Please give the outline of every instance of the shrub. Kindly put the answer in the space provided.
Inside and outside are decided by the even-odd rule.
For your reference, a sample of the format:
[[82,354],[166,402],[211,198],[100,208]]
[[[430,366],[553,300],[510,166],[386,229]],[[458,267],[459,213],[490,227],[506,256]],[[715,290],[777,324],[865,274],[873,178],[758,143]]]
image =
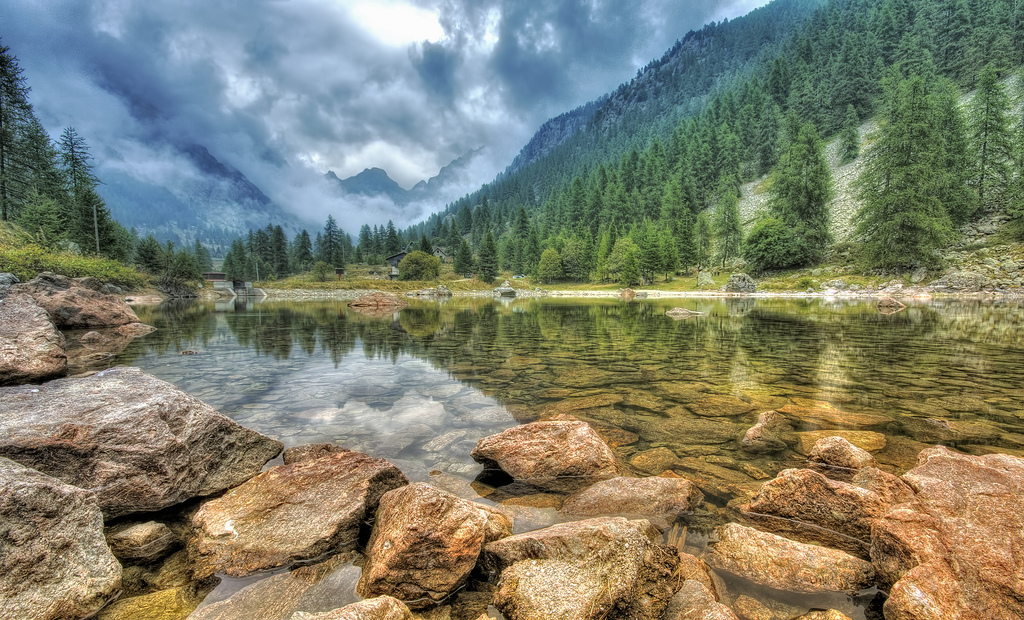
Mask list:
[[788,268],[801,264],[805,254],[800,246],[800,241],[789,227],[777,218],[768,217],[757,222],[744,242],[743,253],[744,260],[751,266],[751,270],[757,272]]
[[334,273],[334,269],[330,265],[323,261],[318,261],[313,266],[311,273],[313,279],[319,282],[326,282],[330,276]]
[[557,250],[548,247],[542,254],[538,265],[537,272],[538,279],[543,283],[551,283],[561,279],[563,276],[563,268],[561,258]]
[[441,264],[439,258],[425,252],[417,250],[410,253],[405,256],[398,265],[399,271],[399,278],[402,280],[434,280],[439,277]]
[[65,252],[54,252],[35,244],[29,244],[19,247],[7,247],[0,245],[0,272],[11,272],[24,282],[37,276],[40,272],[47,271],[70,277],[95,277],[103,281],[129,288],[143,287],[147,282],[146,276],[137,270],[120,262],[109,259],[83,256]]

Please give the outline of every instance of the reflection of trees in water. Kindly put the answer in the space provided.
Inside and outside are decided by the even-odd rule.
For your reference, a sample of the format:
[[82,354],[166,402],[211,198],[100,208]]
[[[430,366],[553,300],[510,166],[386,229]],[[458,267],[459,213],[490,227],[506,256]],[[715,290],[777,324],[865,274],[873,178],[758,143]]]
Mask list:
[[216,336],[217,318],[210,311],[210,306],[191,299],[166,300],[157,306],[141,306],[133,308],[142,322],[151,325],[158,329],[142,338],[135,338],[116,359],[117,364],[129,365],[142,355],[151,352],[161,355],[171,352],[177,353],[183,350],[206,346]]

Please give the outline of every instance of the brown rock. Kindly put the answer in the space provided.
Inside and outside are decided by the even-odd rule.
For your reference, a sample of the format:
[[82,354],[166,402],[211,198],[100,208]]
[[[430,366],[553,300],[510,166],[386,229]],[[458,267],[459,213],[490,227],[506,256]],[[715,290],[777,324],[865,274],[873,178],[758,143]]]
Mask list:
[[353,555],[343,554],[314,565],[301,567],[257,581],[235,592],[225,599],[202,605],[189,616],[187,620],[290,620],[296,612],[306,612],[319,613],[344,607],[358,601],[358,595],[353,591],[360,569],[352,564]]
[[79,487],[94,490],[105,516],[111,518],[135,512],[155,511],[198,496],[211,495],[238,484],[256,474],[265,463],[281,451],[281,443],[243,427],[174,386],[143,373],[139,369],[117,367],[83,378],[63,378],[38,386],[0,387],[0,400],[4,406],[4,415],[0,417],[0,456],[4,456]]
[[803,422],[816,424],[838,429],[859,430],[885,426],[893,421],[890,417],[872,414],[845,412],[824,401],[802,400],[777,408],[778,411]]
[[820,610],[812,611],[797,618],[794,620],[852,620],[847,616],[838,610],[832,609],[827,610]]
[[651,477],[643,478],[619,477],[599,482],[567,498],[560,511],[568,515],[589,517],[605,515],[618,515],[648,518],[664,529],[682,515],[691,513],[703,499],[703,495],[692,482],[681,478]]
[[187,588],[173,588],[139,596],[120,599],[105,607],[94,620],[184,620],[194,610],[199,602]]
[[666,310],[666,315],[675,320],[680,320],[694,317],[705,316],[704,312],[690,310],[685,308],[675,307],[667,311]]
[[718,577],[703,560],[681,550],[678,554],[680,560],[678,574],[680,580],[692,580],[697,581],[703,585],[712,595],[715,601],[721,600],[720,592],[724,592],[724,585]]
[[766,606],[762,603],[748,596],[740,595],[733,604],[734,609],[739,616],[745,620],[774,620],[775,614]]
[[374,514],[381,497],[385,492],[407,484],[407,478],[389,462],[356,452],[342,452],[314,460],[273,467],[233,489],[223,496],[204,503],[191,520],[195,536],[189,543],[189,554],[197,564],[206,568],[206,573],[221,572],[234,576],[241,576],[338,551],[356,543],[361,522]]
[[0,458],[0,616],[13,619],[60,620],[86,617],[95,613],[117,594],[121,583],[121,568],[103,539],[101,514],[94,495],[6,459]]
[[[566,524],[545,528],[559,533],[532,532],[533,538],[513,537],[489,544],[487,548],[499,547],[506,552],[503,562],[513,555],[538,559],[521,559],[502,571],[492,603],[509,620],[521,620],[543,618],[566,618],[593,619],[615,617],[653,620],[660,618],[673,592],[673,583],[679,559],[673,548],[651,542],[640,522],[629,522],[622,519],[595,519],[582,525]],[[502,543],[513,538],[520,539],[508,544]]]
[[363,596],[389,595],[403,601],[412,609],[421,609],[441,602],[464,583],[475,566],[485,543],[511,534],[511,523],[507,517],[491,508],[465,500],[424,483],[416,483],[387,492],[381,497],[373,531],[368,545],[367,560],[358,589]]
[[758,422],[747,430],[741,440],[741,447],[744,451],[755,454],[761,454],[778,452],[784,450],[787,446],[777,433],[789,426],[784,417],[776,411],[770,410],[759,414]]
[[140,323],[129,323],[118,327],[98,328],[89,331],[79,330],[70,330],[66,334],[69,374],[77,374],[90,370],[101,369],[110,366],[109,359],[119,354],[137,337],[156,331],[153,327]]
[[103,283],[95,278],[70,278],[44,271],[35,279],[12,287],[12,291],[23,292],[33,297],[38,305],[45,309],[58,329],[90,329],[100,327],[110,327],[140,322],[134,312],[120,296],[105,292]]
[[67,370],[66,342],[64,337],[56,328],[45,311],[28,294],[12,293],[0,300],[0,385],[16,384],[42,380],[66,374]]
[[348,303],[349,307],[362,307],[381,308],[396,309],[408,306],[408,302],[397,295],[380,291],[362,296]]
[[574,562],[594,555],[615,539],[655,542],[661,540],[661,532],[647,520],[630,520],[620,517],[602,517],[558,524],[545,528],[515,535],[486,544],[481,564],[487,570],[496,574],[517,562],[528,559],[554,559]]
[[873,531],[871,555],[884,585],[894,584],[884,610],[888,619],[931,618],[991,619],[1000,620],[1024,617],[1024,566],[1020,550],[1024,548],[1024,513],[1019,509],[1024,495],[1024,459],[999,454],[977,457],[960,454],[943,447],[933,447],[920,453],[917,467],[904,475],[904,479],[916,492],[915,500],[895,507],[877,522]]
[[737,616],[726,606],[718,602],[710,590],[703,584],[694,580],[686,580],[678,592],[674,595],[665,611],[664,620],[738,620]]
[[288,465],[299,462],[313,460],[333,454],[348,452],[349,450],[331,443],[316,443],[292,447],[285,450],[282,455],[284,464]]
[[891,506],[878,495],[866,489],[850,484],[829,479],[817,472],[805,469],[784,469],[775,479],[764,484],[759,492],[744,508],[749,519],[766,529],[809,542],[817,542],[867,558],[871,539],[871,528],[875,519],[884,515]]
[[886,297],[878,300],[877,305],[877,309],[881,314],[888,315],[895,314],[906,309],[906,305],[890,297]]
[[824,431],[813,431],[794,433],[797,443],[794,449],[801,454],[810,455],[816,443],[823,438],[832,437],[839,437],[846,440],[854,446],[868,452],[878,452],[886,447],[886,439],[883,434],[871,431],[858,431],[826,430]]
[[914,495],[913,489],[899,477],[873,467],[866,467],[857,471],[856,475],[851,480],[852,484],[876,493],[881,498],[883,502],[892,506],[912,500]]
[[875,459],[870,453],[852,444],[848,439],[835,435],[818,439],[815,443],[808,455],[808,461],[834,467],[856,470],[875,465]]
[[639,452],[630,459],[629,464],[638,471],[650,474],[657,474],[680,464],[681,460],[673,451],[665,447],[656,448]]
[[607,406],[619,403],[623,401],[623,396],[619,394],[606,393],[589,396],[563,399],[557,402],[546,405],[540,413],[540,417],[545,419],[567,414],[576,411],[584,409],[590,409]]
[[115,557],[122,560],[128,560],[144,562],[151,562],[170,554],[173,549],[180,544],[180,540],[165,524],[151,521],[143,523],[137,523],[124,525],[113,528],[106,536],[107,543]]
[[487,468],[499,468],[517,480],[539,488],[560,491],[571,491],[599,480],[615,477],[618,473],[613,452],[590,426],[583,422],[563,421],[540,421],[511,428],[479,441],[470,455]]
[[709,394],[702,396],[696,400],[686,405],[694,414],[704,417],[728,417],[740,415],[754,409],[751,404],[733,396],[725,395]]
[[780,590],[798,592],[838,592],[855,593],[874,585],[875,571],[869,563],[837,550],[797,542],[732,523],[715,529],[716,542],[710,543],[702,559],[714,568],[727,571],[761,585]]
[[366,599],[329,612],[318,613],[296,612],[290,620],[412,620],[412,615],[408,607],[400,601],[389,596],[381,596],[374,598]]

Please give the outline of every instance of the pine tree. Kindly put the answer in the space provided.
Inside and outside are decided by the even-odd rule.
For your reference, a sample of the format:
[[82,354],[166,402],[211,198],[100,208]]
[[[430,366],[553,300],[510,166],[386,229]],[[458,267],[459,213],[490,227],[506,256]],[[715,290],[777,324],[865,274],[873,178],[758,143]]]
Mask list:
[[66,187],[69,193],[71,202],[65,220],[72,240],[84,247],[88,247],[85,231],[92,224],[95,253],[100,254],[99,207],[102,202],[95,193],[94,189],[98,182],[92,171],[92,165],[88,147],[82,137],[71,127],[67,127],[62,134],[59,146],[60,158],[64,173]]
[[720,189],[716,209],[715,232],[718,240],[717,257],[721,262],[723,270],[728,260],[740,254],[742,239],[742,230],[739,211],[739,201],[735,189],[730,184],[726,184]]
[[29,89],[17,59],[10,51],[9,47],[0,45],[0,220],[6,221],[14,218],[27,193],[26,167],[18,147],[20,134],[28,121],[34,118],[28,100]]
[[960,224],[974,219],[979,203],[977,195],[970,186],[970,181],[973,158],[969,144],[966,121],[959,103],[959,92],[953,81],[943,78],[936,83],[933,94],[937,128],[940,133],[944,150],[944,161],[943,168],[947,175],[946,183],[939,194],[939,198],[954,224]]
[[802,126],[796,138],[781,159],[775,174],[768,205],[771,212],[792,230],[797,241],[795,245],[800,251],[800,256],[795,257],[794,264],[802,265],[819,263],[832,240],[829,230],[829,213],[827,205],[833,194],[830,169],[815,127],[809,123]]
[[[290,253],[290,261],[293,272],[305,272],[310,270],[315,262],[312,243],[309,233],[304,228],[296,236],[291,244]],[[368,226],[364,225],[365,229],[369,230]]]
[[488,227],[481,243],[478,255],[478,267],[477,269],[480,279],[486,282],[490,282],[494,280],[498,273],[498,254],[495,240],[492,231]]
[[888,86],[885,122],[876,141],[866,155],[865,168],[857,182],[858,196],[863,205],[855,216],[856,234],[863,243],[864,257],[869,267],[889,270],[934,264],[936,260],[933,251],[947,241],[952,233],[948,215],[938,196],[949,181],[943,165],[945,156],[941,137],[935,126],[933,103],[922,78],[916,76]]
[[212,258],[210,252],[197,238],[194,243],[192,251],[196,265],[199,269],[201,271],[205,272],[212,271]]
[[842,131],[840,137],[840,142],[841,164],[847,164],[852,162],[859,156],[860,144],[859,128],[860,122],[855,108],[851,104],[848,105]]
[[710,215],[708,211],[701,211],[697,217],[694,236],[696,252],[696,266],[699,271],[708,265],[710,260],[713,235],[713,227],[711,221]]
[[975,158],[972,185],[982,205],[997,198],[1008,187],[1011,177],[1010,165],[1013,158],[1012,141],[1009,122],[1009,99],[1003,86],[998,82],[998,75],[994,65],[988,64],[983,70],[979,78],[977,91],[969,109],[970,136]]
[[472,251],[468,241],[463,237],[460,241],[457,251],[455,255],[453,268],[456,274],[467,274],[473,271],[473,262]]
[[431,256],[435,253],[432,245],[426,235],[422,234],[419,244],[417,249]]

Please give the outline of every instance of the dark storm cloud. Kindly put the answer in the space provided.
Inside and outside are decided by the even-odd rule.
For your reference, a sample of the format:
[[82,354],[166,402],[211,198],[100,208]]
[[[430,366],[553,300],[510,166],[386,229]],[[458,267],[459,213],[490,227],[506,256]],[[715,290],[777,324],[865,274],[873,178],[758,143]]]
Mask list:
[[[176,146],[204,144],[217,158],[238,168],[281,204],[320,220],[339,207],[316,190],[319,174],[330,167],[344,178],[372,166],[384,168],[405,187],[436,173],[439,168],[470,149],[486,145],[491,158],[479,164],[477,186],[505,166],[543,121],[611,90],[693,28],[712,20],[743,13],[759,3],[754,0],[722,0],[714,2],[569,0],[384,0],[398,21],[404,18],[399,5],[413,5],[436,16],[438,26],[403,42],[390,40],[389,24],[375,32],[360,15],[361,7],[380,11],[380,2],[320,0],[169,0],[158,2],[64,0],[51,3],[5,0],[0,35],[19,57],[31,86],[37,113],[53,135],[72,124],[92,143],[97,159],[132,168],[140,177],[173,180],[187,162],[174,160]],[[419,216],[374,203],[360,206],[362,220],[377,221],[376,208],[398,220]]]

